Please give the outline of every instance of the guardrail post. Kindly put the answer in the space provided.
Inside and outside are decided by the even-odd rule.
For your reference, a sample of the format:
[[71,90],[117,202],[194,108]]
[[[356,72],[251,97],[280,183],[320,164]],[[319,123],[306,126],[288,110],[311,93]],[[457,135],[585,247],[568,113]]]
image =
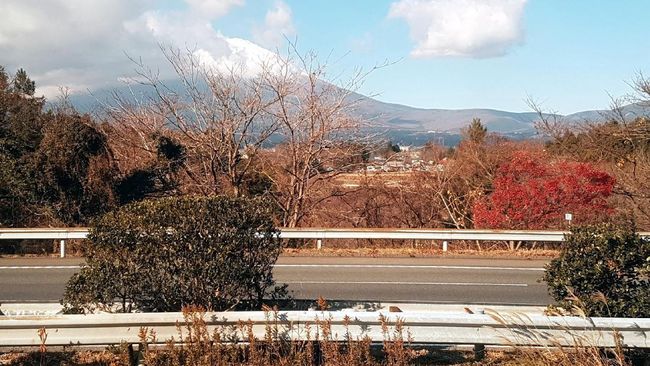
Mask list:
[[[474,353],[474,360],[477,361],[481,361],[485,358],[486,352],[485,345],[483,344],[475,344],[473,349]],[[477,309],[475,313],[480,314],[485,314],[485,310],[483,309]]]
[[447,241],[443,241],[442,246],[442,250],[443,252],[447,252],[448,250],[448,243]]
[[65,240],[61,239],[63,240],[60,240],[60,258],[65,258]]
[[474,360],[476,361],[480,361],[484,359],[486,354],[485,345],[480,344],[476,344],[475,346],[474,344]]
[[137,366],[146,366],[144,358],[144,344],[139,344],[138,347],[137,357],[136,362]]
[[316,242],[316,248],[317,250],[321,250],[322,246],[322,239],[317,239]]

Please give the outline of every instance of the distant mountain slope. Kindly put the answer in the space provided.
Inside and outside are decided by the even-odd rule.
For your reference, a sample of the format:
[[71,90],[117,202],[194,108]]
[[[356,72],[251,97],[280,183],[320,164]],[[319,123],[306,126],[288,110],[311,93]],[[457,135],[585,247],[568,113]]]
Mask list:
[[359,116],[371,122],[373,126],[391,129],[409,129],[421,131],[456,132],[469,124],[473,118],[480,118],[490,131],[505,133],[529,132],[534,130],[534,122],[537,118],[537,114],[533,112],[516,113],[489,109],[462,109],[458,110],[438,109],[421,109],[398,104],[385,103],[371,98],[363,97],[356,110]]
[[[611,110],[594,110],[592,111],[584,111],[564,116],[564,120],[568,122],[602,121],[613,118],[619,113]],[[623,106],[620,111],[627,121],[642,116],[648,116],[650,113],[650,105],[639,103],[634,103]]]
[[[357,102],[353,113],[367,122],[371,128],[386,131],[388,136],[396,142],[419,145],[429,140],[446,136],[458,135],[461,129],[469,124],[473,118],[480,118],[490,131],[514,137],[528,137],[535,134],[535,121],[539,119],[537,114],[533,112],[512,112],[489,109],[461,109],[457,110],[441,109],[426,109],[410,107],[405,105],[384,102],[358,94],[354,93],[349,97]],[[98,100],[103,102],[110,101],[111,90],[99,90],[89,94],[71,95],[71,102],[82,111],[92,111],[98,104]],[[560,117],[566,122],[571,123],[589,121],[604,121],[613,112],[605,110],[581,111],[580,112]],[[640,115],[648,115],[648,109],[638,104],[631,104],[623,108],[623,113],[629,118]],[[146,88],[136,85],[132,90],[137,94],[146,93]],[[119,92],[129,92],[125,86],[115,89]],[[169,82],[169,86],[174,89],[174,82]],[[449,139],[457,142],[457,137]]]

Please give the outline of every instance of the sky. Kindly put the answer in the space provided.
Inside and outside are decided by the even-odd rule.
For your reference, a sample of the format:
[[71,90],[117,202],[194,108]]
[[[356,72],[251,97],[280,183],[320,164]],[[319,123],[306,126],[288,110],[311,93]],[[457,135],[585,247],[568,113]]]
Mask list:
[[359,91],[383,101],[424,108],[489,108],[517,112],[530,111],[525,99],[534,98],[544,109],[565,114],[586,110],[608,108],[612,97],[620,97],[632,91],[629,84],[639,72],[650,74],[650,39],[647,35],[647,16],[650,12],[650,0],[611,1],[605,0],[270,0],[1,0],[0,8],[0,63],[11,73],[19,67],[25,68],[37,83],[37,93],[53,99],[63,86],[73,93],[82,93],[103,88],[113,88],[134,75],[133,59],[140,59],[154,70],[165,70],[165,62],[158,44],[190,49],[208,64],[218,67],[226,65],[243,65],[252,72],[261,61],[287,49],[287,40],[294,42],[300,52],[314,51],[331,69],[331,75],[348,75],[358,68],[369,70],[383,64],[367,76]]

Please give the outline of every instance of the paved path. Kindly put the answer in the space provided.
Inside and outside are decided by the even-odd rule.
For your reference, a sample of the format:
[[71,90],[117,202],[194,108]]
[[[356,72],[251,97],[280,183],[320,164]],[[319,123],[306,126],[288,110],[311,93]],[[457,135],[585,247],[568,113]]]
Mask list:
[[[550,303],[545,284],[537,282],[543,276],[543,267],[546,261],[517,259],[445,258],[370,258],[348,257],[281,257],[273,270],[277,283],[287,283],[295,298],[302,299],[315,299],[319,296],[332,300],[350,300],[361,304],[374,301],[485,304],[542,305]],[[15,302],[56,302],[61,298],[66,281],[77,271],[84,259],[74,258],[2,258],[0,262],[0,303]]]

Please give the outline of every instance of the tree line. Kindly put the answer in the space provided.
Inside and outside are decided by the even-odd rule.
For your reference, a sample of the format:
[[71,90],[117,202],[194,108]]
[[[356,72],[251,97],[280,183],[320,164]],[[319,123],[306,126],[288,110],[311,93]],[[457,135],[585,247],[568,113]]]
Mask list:
[[[327,67],[312,54],[277,59],[264,65],[253,77],[236,68],[221,70],[205,66],[192,53],[165,48],[165,57],[176,72],[177,82],[171,83],[140,63],[137,82],[144,92],[115,93],[95,115],[80,113],[64,99],[50,104],[35,95],[35,84],[21,68],[13,76],[0,67],[0,226],[9,227],[86,225],[94,217],[132,202],[171,196],[199,196],[262,197],[271,202],[278,226],[424,227],[533,229],[566,227],[564,213],[573,213],[574,223],[590,223],[617,218],[635,220],[639,228],[650,229],[649,117],[611,113],[606,123],[568,124],[540,112],[539,131],[548,138],[515,142],[489,132],[479,120],[470,121],[458,146],[451,148],[429,143],[422,148],[421,156],[436,163],[434,169],[394,175],[364,172],[369,157],[381,150],[386,154],[401,154],[389,143],[390,149],[353,112],[360,100],[354,93],[366,74],[358,73],[341,88],[328,81]],[[639,104],[650,102],[648,82],[641,77],[635,82]]]

